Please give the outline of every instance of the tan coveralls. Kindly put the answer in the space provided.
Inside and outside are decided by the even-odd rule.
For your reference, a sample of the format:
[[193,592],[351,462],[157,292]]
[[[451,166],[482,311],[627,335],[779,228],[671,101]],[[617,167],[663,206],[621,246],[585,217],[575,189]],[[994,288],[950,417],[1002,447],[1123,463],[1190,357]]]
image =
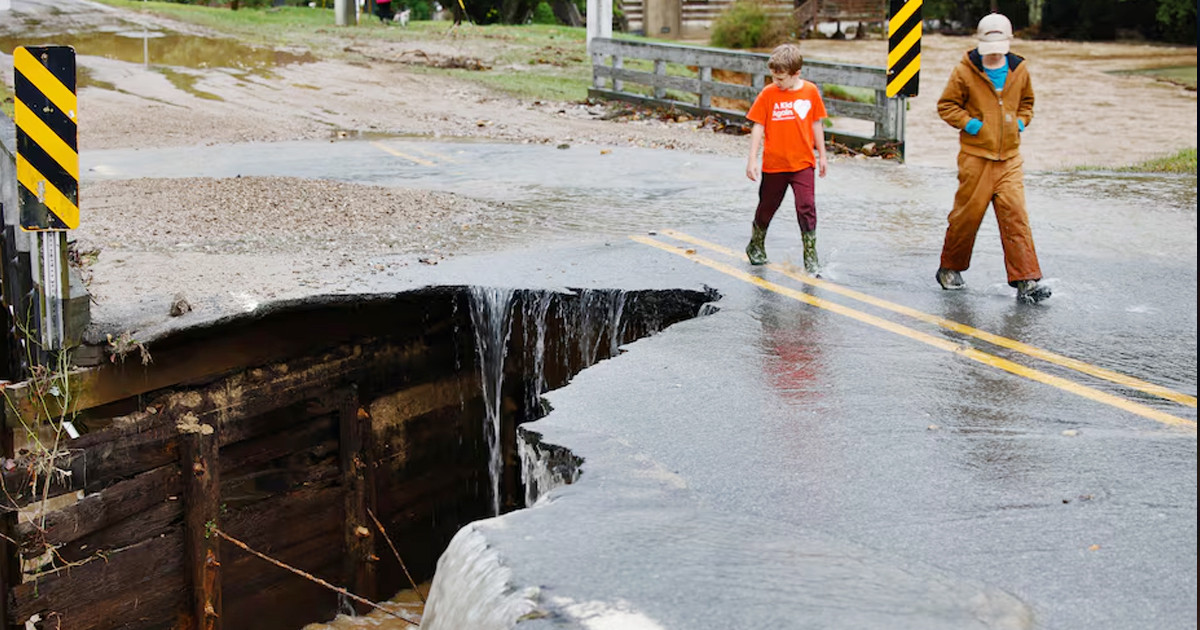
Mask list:
[[977,232],[990,202],[994,208],[1003,247],[1008,283],[1014,287],[1019,280],[1041,280],[1042,276],[1035,249],[1025,205],[1023,181],[1023,161],[1019,153],[1020,135],[1018,120],[1027,127],[1033,116],[1034,95],[1030,79],[1022,57],[1011,53],[1007,55],[1009,71],[1003,90],[998,93],[984,71],[979,53],[972,49],[966,53],[953,71],[937,106],[939,115],[951,126],[962,131],[972,117],[982,121],[982,127],[976,136],[960,131],[960,152],[958,158],[958,188],[948,222],[940,264],[942,268],[958,271],[968,270]]

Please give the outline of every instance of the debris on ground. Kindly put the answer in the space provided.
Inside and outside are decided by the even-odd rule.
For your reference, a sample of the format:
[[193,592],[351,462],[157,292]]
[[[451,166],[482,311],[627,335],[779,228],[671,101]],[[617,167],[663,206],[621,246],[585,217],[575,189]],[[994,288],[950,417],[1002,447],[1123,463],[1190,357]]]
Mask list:
[[845,155],[862,158],[902,159],[901,143],[897,142],[868,142],[857,147],[831,140],[827,138],[827,148],[836,155]]
[[436,53],[432,54],[418,49],[411,49],[402,51],[397,55],[382,56],[368,51],[347,46],[343,48],[343,52],[357,54],[372,62],[396,62],[404,64],[447,69],[462,69],[474,71],[488,71],[492,66],[475,57],[441,55]]
[[176,293],[169,309],[169,315],[172,317],[178,317],[193,310],[193,307],[182,293]]
[[490,65],[475,57],[433,55],[418,49],[402,51],[395,60],[410,65],[420,65],[429,67],[455,69],[462,69],[474,71],[484,71],[492,69]]

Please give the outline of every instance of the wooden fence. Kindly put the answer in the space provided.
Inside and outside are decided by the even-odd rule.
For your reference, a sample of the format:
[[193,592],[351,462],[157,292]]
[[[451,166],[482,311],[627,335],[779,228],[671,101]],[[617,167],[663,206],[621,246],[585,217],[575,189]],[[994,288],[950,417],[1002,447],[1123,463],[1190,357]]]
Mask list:
[[[680,45],[601,38],[593,38],[590,45],[593,70],[593,86],[589,91],[590,97],[631,102],[654,106],[674,108],[699,115],[717,115],[736,121],[744,121],[746,111],[768,80],[767,54]],[[886,97],[886,68],[805,60],[802,77],[814,83],[825,93],[831,85],[874,91],[874,103],[866,103],[825,97],[826,110],[834,120],[832,128],[827,130],[827,138],[856,148],[871,143],[895,146],[897,154],[903,159],[906,99]],[[847,119],[873,122],[873,133],[841,128]],[[627,67],[628,60],[637,60],[645,68]],[[695,76],[680,76],[683,68]],[[681,99],[681,92],[691,96]]]

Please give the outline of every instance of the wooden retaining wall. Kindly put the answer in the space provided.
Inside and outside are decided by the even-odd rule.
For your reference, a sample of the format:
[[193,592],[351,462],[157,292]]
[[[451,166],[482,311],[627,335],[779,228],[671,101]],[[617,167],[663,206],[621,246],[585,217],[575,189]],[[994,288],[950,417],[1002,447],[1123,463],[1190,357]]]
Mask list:
[[[71,417],[88,432],[64,444],[50,484],[37,468],[25,428],[34,418],[11,412],[30,405],[9,405],[5,435],[3,531],[13,542],[0,545],[3,627],[69,628],[75,630],[119,628],[240,628],[296,630],[309,622],[331,619],[338,610],[337,594],[248,554],[217,535],[220,531],[274,558],[376,601],[407,587],[407,580],[369,516],[376,515],[417,580],[430,578],[439,555],[461,525],[489,515],[491,507],[481,393],[466,289],[444,287],[379,298],[299,303],[158,341],[152,365],[114,364],[76,380],[93,387],[90,408],[73,408]],[[506,435],[514,435],[516,423],[541,415],[530,392],[532,363],[544,362],[543,378],[548,389],[562,385],[587,364],[610,356],[614,347],[693,316],[714,295],[691,291],[518,293],[513,301],[514,322],[505,369]],[[505,448],[505,509],[522,508],[514,440]],[[536,302],[546,314],[542,356],[528,350]],[[173,377],[166,387],[155,375],[159,360]],[[621,326],[610,322],[618,295]],[[29,396],[27,383],[6,393]],[[96,392],[135,392],[121,398]]]

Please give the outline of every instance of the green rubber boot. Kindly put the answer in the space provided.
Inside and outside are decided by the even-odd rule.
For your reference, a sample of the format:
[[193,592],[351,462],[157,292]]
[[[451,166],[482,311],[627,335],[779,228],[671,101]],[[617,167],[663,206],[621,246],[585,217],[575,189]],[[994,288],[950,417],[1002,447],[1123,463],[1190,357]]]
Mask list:
[[746,253],[749,260],[752,265],[761,265],[766,264],[768,260],[765,248],[765,238],[767,230],[758,226],[757,224],[752,224],[752,236],[749,243],[746,248]]
[[817,275],[819,272],[819,266],[816,245],[816,238],[815,231],[802,232],[804,268],[810,275]]

